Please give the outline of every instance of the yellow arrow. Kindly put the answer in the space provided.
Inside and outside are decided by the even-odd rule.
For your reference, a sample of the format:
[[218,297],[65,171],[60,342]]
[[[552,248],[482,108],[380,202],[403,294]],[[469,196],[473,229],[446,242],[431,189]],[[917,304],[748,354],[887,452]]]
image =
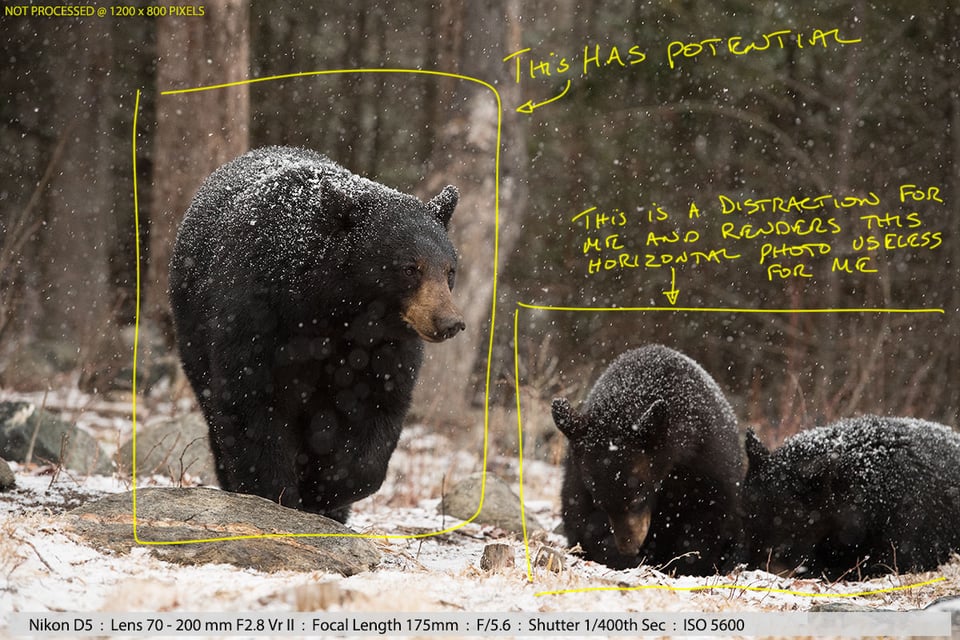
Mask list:
[[671,289],[662,292],[667,298],[671,305],[675,305],[676,304],[679,292],[675,285],[675,268],[671,266]]
[[562,92],[558,95],[545,101],[537,103],[532,100],[528,101],[516,109],[517,113],[532,114],[535,109],[536,109],[561,99],[568,91],[571,85],[571,81],[568,79]]

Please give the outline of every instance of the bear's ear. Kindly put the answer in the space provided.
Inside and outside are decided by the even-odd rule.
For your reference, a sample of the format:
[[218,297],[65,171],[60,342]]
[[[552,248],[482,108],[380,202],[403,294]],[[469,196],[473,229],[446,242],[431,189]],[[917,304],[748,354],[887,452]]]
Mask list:
[[584,418],[574,410],[566,398],[558,397],[553,400],[552,405],[552,416],[556,426],[570,441],[580,441],[586,434],[586,427]]
[[745,440],[745,446],[748,464],[748,474],[753,474],[759,472],[767,463],[770,459],[771,455],[769,451],[752,429],[747,429]]
[[351,228],[354,213],[358,208],[358,203],[345,191],[326,179],[321,182],[320,190],[321,194],[321,204],[324,216],[331,221],[336,221],[344,229]]
[[438,220],[443,224],[444,228],[447,228],[452,215],[459,200],[459,193],[456,187],[452,185],[448,185],[436,196],[427,204],[435,209]]

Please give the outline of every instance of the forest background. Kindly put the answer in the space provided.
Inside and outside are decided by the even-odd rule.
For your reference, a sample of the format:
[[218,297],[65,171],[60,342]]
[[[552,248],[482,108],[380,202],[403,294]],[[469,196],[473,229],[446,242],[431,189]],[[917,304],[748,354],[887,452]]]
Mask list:
[[[691,355],[719,382],[740,417],[773,444],[800,429],[858,413],[910,415],[957,426],[960,340],[957,222],[960,218],[960,10],[956,1],[754,3],[444,0],[412,10],[406,2],[302,3],[221,0],[201,4],[203,16],[3,17],[0,121],[0,388],[23,390],[74,387],[99,395],[130,393],[139,232],[141,305],[138,391],[145,397],[190,395],[176,369],[166,295],[166,265],[179,221],[204,176],[246,149],[275,143],[316,148],[357,173],[424,197],[453,182],[464,196],[450,226],[462,259],[456,294],[469,330],[448,343],[430,346],[412,417],[475,437],[486,405],[492,427],[509,445],[518,388],[531,454],[555,452],[548,408],[554,394],[581,400],[606,364],[624,349],[658,341]],[[793,233],[750,241],[725,237],[723,223],[761,225],[832,220],[841,228],[814,240]],[[832,196],[817,210],[723,214],[723,200]],[[405,71],[301,75],[201,92],[161,95],[166,91],[308,72],[363,69]],[[829,242],[827,256],[812,248],[760,261],[760,246]],[[742,259],[696,262],[690,251],[723,248]],[[856,249],[866,236],[883,239],[894,233],[893,248]],[[650,238],[692,231],[696,243],[651,242]],[[865,256],[865,272],[832,269],[835,258],[852,265]],[[734,54],[733,37],[759,45],[747,54]],[[874,199],[874,206],[835,206],[845,198]],[[596,228],[596,212],[609,212],[619,223]],[[914,232],[927,234],[917,247],[896,244]],[[130,149],[136,116],[136,176]],[[516,110],[532,100],[531,114]]]

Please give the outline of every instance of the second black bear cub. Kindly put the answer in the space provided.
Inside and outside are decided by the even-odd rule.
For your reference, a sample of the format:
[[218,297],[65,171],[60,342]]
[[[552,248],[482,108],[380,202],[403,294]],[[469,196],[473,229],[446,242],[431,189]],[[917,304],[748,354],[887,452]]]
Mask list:
[[682,574],[707,575],[733,566],[741,543],[740,494],[745,471],[743,443],[733,411],[715,381],[692,359],[664,346],[652,345],[626,352],[617,358],[596,382],[579,412],[564,398],[554,399],[552,411],[555,424],[570,440],[561,497],[564,531],[571,545],[580,544],[587,558],[615,568],[628,568],[641,564],[664,565],[676,559],[668,568]]
[[451,295],[458,258],[446,232],[459,195],[450,185],[427,203],[356,175],[317,153],[302,149],[271,147],[249,152],[218,169],[202,184],[180,227],[170,267],[170,295],[183,367],[207,419],[221,487],[228,490],[256,494],[286,505],[345,520],[351,503],[379,489],[399,436],[422,359],[422,341],[441,342],[465,328]]
[[910,418],[863,416],[798,433],[771,454],[751,432],[747,441],[749,464],[744,501],[750,538],[751,565],[778,572],[792,570],[816,577],[871,576],[897,571],[934,570],[960,548],[960,435],[943,425]]

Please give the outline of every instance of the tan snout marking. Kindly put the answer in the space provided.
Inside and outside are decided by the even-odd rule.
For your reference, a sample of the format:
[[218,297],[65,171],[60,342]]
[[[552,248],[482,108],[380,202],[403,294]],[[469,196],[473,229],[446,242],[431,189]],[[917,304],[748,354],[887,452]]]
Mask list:
[[402,319],[424,340],[430,342],[443,342],[465,328],[462,315],[453,302],[449,288],[445,280],[429,279],[420,286],[409,301],[402,315]]
[[[631,556],[638,553],[647,536],[652,517],[652,510],[649,506],[638,512],[630,510],[620,514],[609,516],[609,520],[614,531],[615,542],[620,553]],[[639,455],[634,461],[629,478],[632,482],[628,485],[627,490],[638,493],[648,493],[654,490],[656,484],[653,469],[650,458],[645,455]]]
[[646,508],[640,513],[629,512],[609,517],[613,530],[617,549],[621,554],[632,556],[638,553],[646,538],[651,521],[651,508]]

